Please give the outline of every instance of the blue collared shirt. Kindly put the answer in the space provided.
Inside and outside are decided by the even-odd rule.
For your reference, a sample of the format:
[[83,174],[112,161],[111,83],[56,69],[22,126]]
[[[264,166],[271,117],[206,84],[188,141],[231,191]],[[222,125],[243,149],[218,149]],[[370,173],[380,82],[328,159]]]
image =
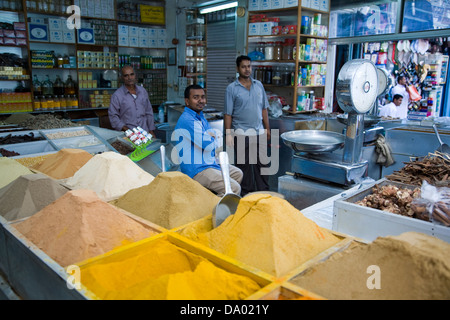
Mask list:
[[237,79],[227,87],[225,95],[225,107],[224,114],[231,115],[232,117],[232,129],[241,129],[245,131],[252,128],[258,132],[264,129],[262,118],[262,110],[269,107],[269,103],[263,86],[261,82],[252,78],[251,77],[252,84],[250,90],[244,87]]
[[198,114],[190,108],[186,107],[185,106],[184,111],[178,120],[172,138],[179,155],[181,172],[192,178],[200,172],[208,168],[215,168],[220,170],[220,167],[217,163],[215,157],[215,138],[210,135],[213,131],[204,116],[202,111]]
[[111,97],[110,105],[108,109],[108,113],[111,125],[115,130],[121,131],[125,125],[131,129],[138,126],[147,131],[155,130],[154,118],[153,113],[153,109],[149,99],[147,91],[142,87],[136,84],[136,98],[134,98],[127,88],[123,84],[122,87],[118,88]]

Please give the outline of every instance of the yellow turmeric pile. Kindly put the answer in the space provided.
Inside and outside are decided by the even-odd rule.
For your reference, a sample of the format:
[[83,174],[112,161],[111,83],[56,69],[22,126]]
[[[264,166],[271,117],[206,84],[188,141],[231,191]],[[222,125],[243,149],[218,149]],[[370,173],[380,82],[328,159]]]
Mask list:
[[261,288],[255,281],[247,277],[231,273],[219,268],[201,256],[196,255],[176,246],[164,239],[159,239],[108,256],[93,263],[85,266],[81,265],[81,283],[101,299],[166,299],[170,300],[175,299],[191,300],[204,299],[244,299]]
[[[329,248],[338,243],[340,239],[307,218],[287,201],[267,194],[254,194],[241,199],[235,214],[230,216],[217,228],[205,233],[197,234],[186,229],[181,234],[202,243],[220,252],[275,276],[282,276]],[[202,220],[202,224],[194,226],[199,230],[204,230],[206,220]]]

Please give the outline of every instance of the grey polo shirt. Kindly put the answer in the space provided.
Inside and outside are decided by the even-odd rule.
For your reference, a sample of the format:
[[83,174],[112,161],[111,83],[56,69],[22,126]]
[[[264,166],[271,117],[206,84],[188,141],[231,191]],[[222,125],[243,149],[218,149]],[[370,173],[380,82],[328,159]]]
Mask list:
[[252,78],[251,77],[252,84],[250,90],[246,89],[237,79],[227,87],[225,95],[225,105],[224,114],[231,115],[232,117],[232,129],[236,130],[241,129],[245,131],[249,129],[253,129],[260,133],[264,128],[262,120],[262,110],[269,107],[269,103],[263,86],[261,82]]

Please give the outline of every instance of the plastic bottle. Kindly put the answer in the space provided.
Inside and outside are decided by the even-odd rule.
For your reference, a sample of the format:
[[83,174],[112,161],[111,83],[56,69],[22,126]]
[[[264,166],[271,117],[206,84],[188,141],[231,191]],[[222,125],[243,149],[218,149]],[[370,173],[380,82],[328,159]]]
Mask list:
[[42,95],[42,83],[38,80],[37,75],[34,75],[33,78],[33,89],[34,97],[37,98],[37,97]]
[[70,95],[74,95],[76,92],[75,87],[75,83],[72,78],[70,74],[69,74],[67,78],[66,82],[64,86],[64,92],[60,93],[63,94]]
[[310,101],[310,110],[314,110],[315,108],[315,96],[314,91],[310,91],[309,97]]

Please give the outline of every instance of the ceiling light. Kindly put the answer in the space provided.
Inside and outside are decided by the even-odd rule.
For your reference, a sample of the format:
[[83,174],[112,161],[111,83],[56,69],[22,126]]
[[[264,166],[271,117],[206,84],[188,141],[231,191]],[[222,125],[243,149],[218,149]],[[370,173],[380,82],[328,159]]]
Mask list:
[[200,14],[204,14],[217,11],[235,7],[237,7],[238,3],[237,1],[235,2],[233,2],[219,5],[205,8],[199,10]]

